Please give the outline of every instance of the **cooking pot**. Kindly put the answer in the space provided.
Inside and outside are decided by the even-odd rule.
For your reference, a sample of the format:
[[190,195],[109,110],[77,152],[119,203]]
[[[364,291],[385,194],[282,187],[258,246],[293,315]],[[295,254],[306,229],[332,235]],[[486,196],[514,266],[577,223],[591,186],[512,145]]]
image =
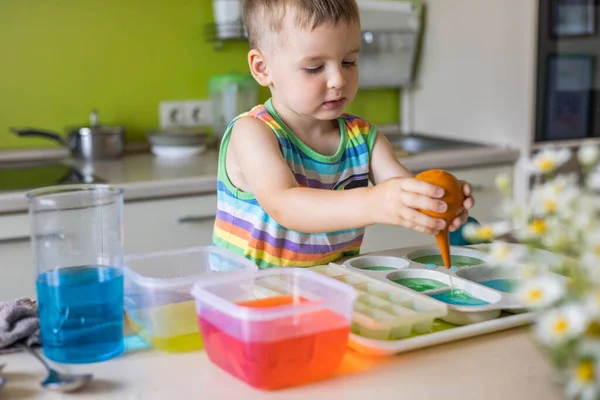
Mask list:
[[68,129],[68,134],[66,138],[57,133],[41,130],[29,128],[21,129],[11,128],[12,132],[21,137],[32,136],[47,138],[58,142],[69,149],[72,156],[79,159],[90,160],[112,158],[120,157],[123,153],[124,149],[124,127],[109,127],[100,125],[98,119],[98,112],[95,110],[90,113],[90,126],[73,128]]

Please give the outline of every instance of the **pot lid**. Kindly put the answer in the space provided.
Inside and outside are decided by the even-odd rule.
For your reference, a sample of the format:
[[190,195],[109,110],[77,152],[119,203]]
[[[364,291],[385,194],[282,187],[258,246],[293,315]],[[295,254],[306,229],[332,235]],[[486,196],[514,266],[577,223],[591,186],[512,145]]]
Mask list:
[[88,135],[121,134],[124,132],[124,128],[121,126],[104,126],[100,124],[97,110],[92,110],[89,117],[90,119],[90,126],[85,126],[75,127],[70,129],[71,133],[80,135],[84,136]]

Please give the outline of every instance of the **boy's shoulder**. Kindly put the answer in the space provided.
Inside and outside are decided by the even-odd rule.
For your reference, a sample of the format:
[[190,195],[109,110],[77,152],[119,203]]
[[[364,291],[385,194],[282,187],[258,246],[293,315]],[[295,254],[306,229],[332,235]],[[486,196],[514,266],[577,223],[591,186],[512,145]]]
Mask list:
[[253,107],[248,111],[247,111],[240,116],[248,116],[258,118],[265,116],[271,116],[265,104],[258,104]]
[[377,131],[377,126],[371,123],[367,120],[359,116],[353,114],[345,113],[341,117],[345,122],[348,131],[351,131],[355,133],[359,133],[363,135],[369,135],[369,134]]

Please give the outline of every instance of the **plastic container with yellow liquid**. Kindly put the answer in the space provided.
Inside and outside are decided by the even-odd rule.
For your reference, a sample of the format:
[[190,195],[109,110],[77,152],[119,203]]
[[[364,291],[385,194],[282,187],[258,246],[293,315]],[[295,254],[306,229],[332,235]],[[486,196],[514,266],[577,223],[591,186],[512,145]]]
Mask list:
[[237,271],[258,271],[257,265],[245,258],[221,248],[210,246],[205,246],[138,255],[127,256],[125,260],[125,310],[128,323],[144,340],[157,349],[169,352],[183,352],[201,349],[203,345],[199,330],[194,298],[190,293],[193,284],[208,274],[217,273],[231,273]]

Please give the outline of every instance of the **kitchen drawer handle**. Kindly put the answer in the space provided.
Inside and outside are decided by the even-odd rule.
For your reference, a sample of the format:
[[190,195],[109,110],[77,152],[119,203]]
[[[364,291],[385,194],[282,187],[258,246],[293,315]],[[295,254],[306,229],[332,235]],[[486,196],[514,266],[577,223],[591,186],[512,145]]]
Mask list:
[[209,221],[214,220],[216,216],[214,215],[199,216],[195,216],[191,215],[193,216],[188,216],[180,217],[178,220],[179,223],[195,223]]
[[30,240],[30,236],[20,236],[18,237],[9,237],[0,239],[0,244],[6,244],[22,242],[28,241]]
[[[22,236],[10,237],[0,239],[0,244],[4,244],[22,242],[31,240],[31,235]],[[50,239],[54,239],[65,240],[65,233],[52,233],[48,234],[39,235],[35,238],[38,240]]]

